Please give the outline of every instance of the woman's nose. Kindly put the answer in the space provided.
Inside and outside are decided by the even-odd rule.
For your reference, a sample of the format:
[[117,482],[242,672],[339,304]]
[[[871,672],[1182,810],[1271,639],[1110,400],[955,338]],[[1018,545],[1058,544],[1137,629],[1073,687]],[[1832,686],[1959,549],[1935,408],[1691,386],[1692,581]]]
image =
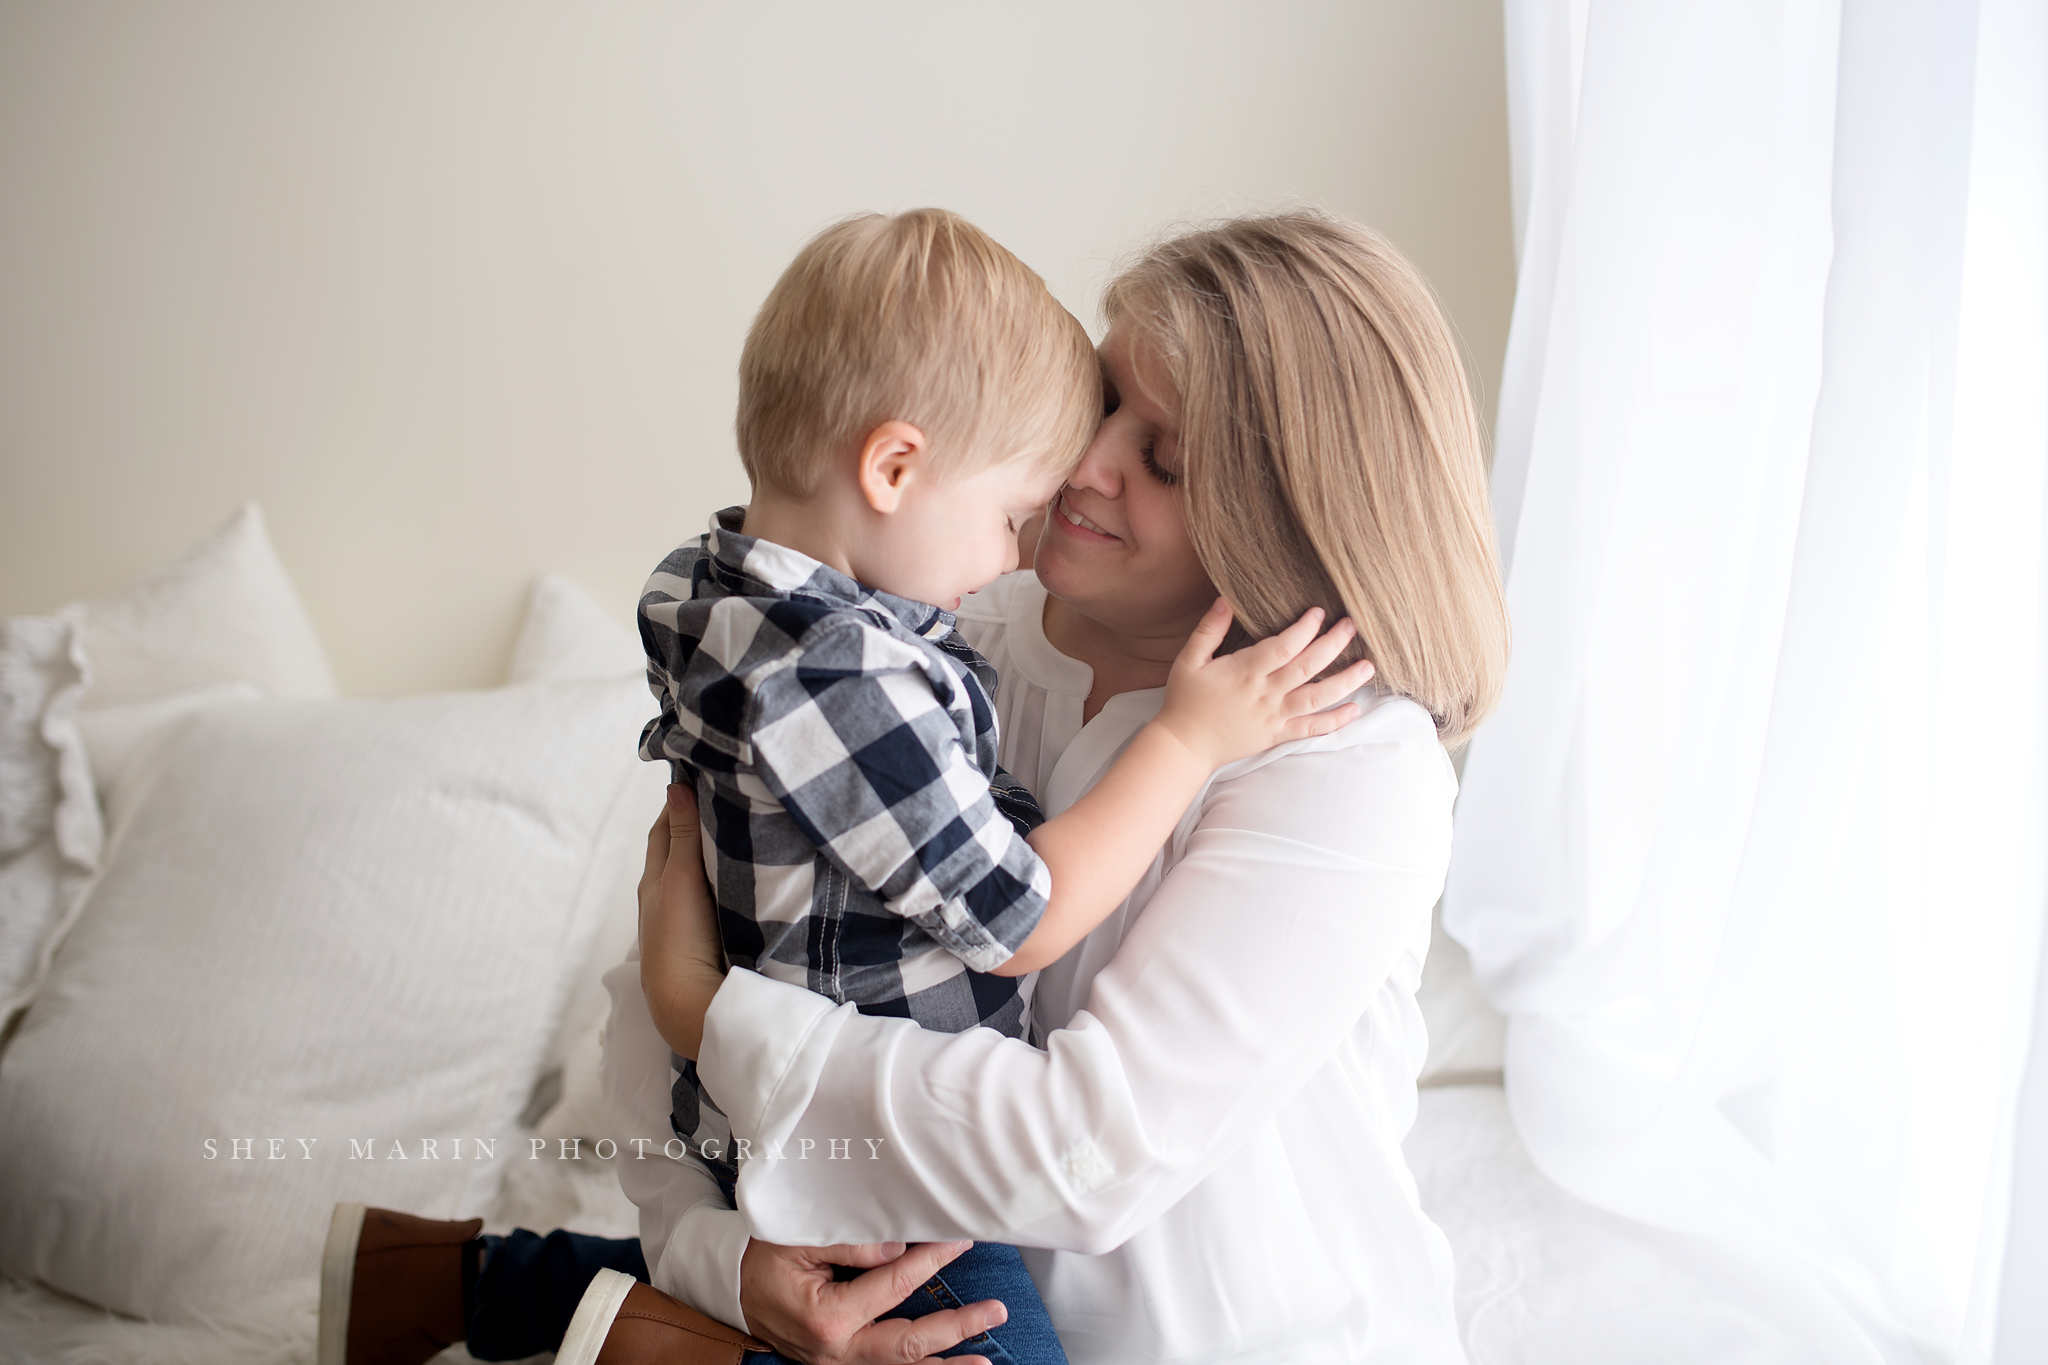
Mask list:
[[1069,486],[1089,490],[1109,499],[1120,495],[1123,474],[1114,456],[1113,418],[1104,422],[1084,452],[1082,459],[1067,480]]

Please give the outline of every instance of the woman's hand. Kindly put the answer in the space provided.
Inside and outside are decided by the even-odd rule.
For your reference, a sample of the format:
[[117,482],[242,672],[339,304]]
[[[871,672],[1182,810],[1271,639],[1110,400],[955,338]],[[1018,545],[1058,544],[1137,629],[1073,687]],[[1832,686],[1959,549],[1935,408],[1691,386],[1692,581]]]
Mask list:
[[[942,1267],[970,1248],[972,1242],[846,1245],[824,1248],[789,1247],[755,1240],[750,1242],[741,1264],[741,1303],[748,1329],[787,1357],[820,1365],[938,1365],[937,1353],[1006,1321],[1008,1311],[998,1299],[909,1319],[876,1319],[912,1295]],[[834,1282],[833,1266],[848,1265],[867,1271],[854,1280]],[[951,1357],[945,1365],[988,1364],[983,1356]]]
[[716,924],[716,910],[701,861],[701,833],[694,796],[682,785],[670,785],[665,809],[650,829],[646,859],[638,891],[642,989],[658,1031],[674,1052],[694,1061],[701,1047],[705,1016],[727,969]]

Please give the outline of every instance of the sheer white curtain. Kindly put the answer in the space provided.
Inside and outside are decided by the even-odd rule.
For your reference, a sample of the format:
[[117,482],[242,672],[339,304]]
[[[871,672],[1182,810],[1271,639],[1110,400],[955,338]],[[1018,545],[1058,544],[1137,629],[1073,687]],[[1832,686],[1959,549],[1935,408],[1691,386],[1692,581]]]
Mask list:
[[1579,1197],[1633,1219],[1730,1242],[1771,1270],[1814,1360],[1983,1360],[2032,1358],[2024,1315],[1997,1311],[2002,1253],[2039,1258],[2048,1230],[2009,1224],[2014,1164],[2048,1156],[2048,1132],[2015,1145],[2048,888],[2048,560],[2048,16],[2039,0],[1716,0],[1709,5],[1507,0],[1521,280],[1498,421],[1495,486],[1517,642],[1506,698],[1467,762],[1444,918],[1510,1025],[1506,1079],[1518,1131],[1539,1167]]

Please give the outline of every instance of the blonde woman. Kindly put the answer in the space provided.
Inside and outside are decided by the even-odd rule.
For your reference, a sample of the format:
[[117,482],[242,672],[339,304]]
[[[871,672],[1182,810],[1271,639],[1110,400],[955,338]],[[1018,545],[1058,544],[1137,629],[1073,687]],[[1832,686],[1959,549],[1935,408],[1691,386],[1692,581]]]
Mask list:
[[[719,1359],[898,1362],[977,1352],[1004,1309],[992,1300],[881,1320],[971,1239],[1019,1244],[1074,1365],[1097,1362],[1455,1362],[1463,1359],[1452,1314],[1450,1248],[1422,1211],[1399,1145],[1412,1120],[1426,1039],[1414,994],[1449,851],[1454,778],[1448,757],[1493,706],[1509,647],[1476,421],[1452,334],[1423,279],[1385,240],[1355,223],[1300,213],[1240,219],[1165,241],[1120,275],[1106,295],[1106,416],[1082,463],[1049,508],[1033,564],[965,603],[960,629],[998,669],[1002,761],[1053,813],[1086,791],[1160,704],[1169,664],[1219,591],[1252,637],[1274,633],[1313,606],[1352,618],[1378,673],[1351,725],[1218,770],[1124,907],[1036,980],[1031,1043],[984,1031],[932,1034],[742,970],[725,977],[704,1019],[698,1069],[752,1149],[734,1213],[681,1162],[621,1160],[620,1175],[644,1215],[633,1253],[561,1250],[573,1301],[596,1264],[618,1265],[754,1339],[675,1313],[622,1313],[600,1359]],[[641,940],[651,962],[715,954],[692,811],[674,804],[651,835]],[[615,1136],[666,1137],[669,1096],[651,1077],[663,1055],[632,961],[613,972],[607,1094]],[[470,1341],[508,1290],[472,1287]]]

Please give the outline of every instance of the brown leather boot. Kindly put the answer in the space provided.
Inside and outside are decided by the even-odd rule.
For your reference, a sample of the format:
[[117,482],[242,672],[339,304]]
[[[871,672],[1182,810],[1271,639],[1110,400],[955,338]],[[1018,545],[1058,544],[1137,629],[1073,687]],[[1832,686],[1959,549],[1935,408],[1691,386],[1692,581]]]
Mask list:
[[769,1345],[711,1318],[665,1294],[616,1271],[600,1270],[579,1304],[556,1359],[556,1365],[716,1365],[740,1365],[747,1351],[770,1352]]
[[479,1234],[483,1220],[440,1221],[354,1204],[336,1205],[323,1258],[317,1365],[421,1365],[446,1347],[464,1339],[463,1262],[465,1246]]

